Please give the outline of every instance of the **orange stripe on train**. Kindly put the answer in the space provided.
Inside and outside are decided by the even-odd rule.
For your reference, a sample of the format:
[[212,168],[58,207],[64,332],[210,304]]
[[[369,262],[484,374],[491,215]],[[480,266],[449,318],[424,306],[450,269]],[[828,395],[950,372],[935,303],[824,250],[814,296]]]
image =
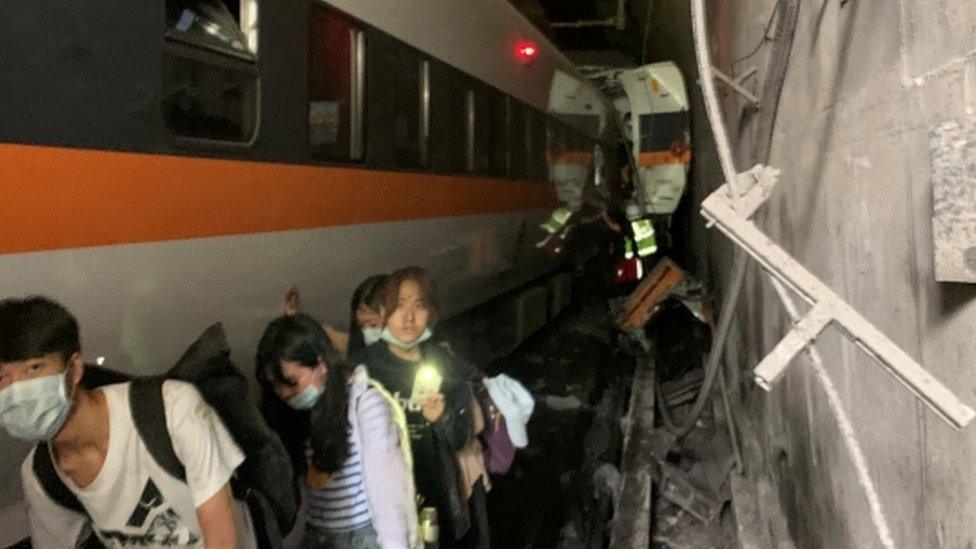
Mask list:
[[0,236],[0,254],[20,252],[244,234],[417,219],[447,217],[543,209],[556,204],[550,184],[508,181],[484,178],[381,171],[350,168],[297,165],[20,145],[0,145],[0,217],[4,224]]

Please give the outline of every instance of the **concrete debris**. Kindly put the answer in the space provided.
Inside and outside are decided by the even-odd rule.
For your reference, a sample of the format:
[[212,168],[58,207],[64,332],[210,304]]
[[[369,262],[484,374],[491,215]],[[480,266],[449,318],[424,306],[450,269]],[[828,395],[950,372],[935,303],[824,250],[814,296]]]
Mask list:
[[656,429],[650,433],[648,443],[648,449],[656,460],[663,461],[667,458],[668,453],[672,450],[676,442],[675,436],[669,431],[665,429]]
[[677,505],[703,522],[710,522],[717,517],[722,505],[719,497],[706,487],[700,486],[688,475],[683,471],[665,462],[660,462],[662,477],[662,485],[661,494],[663,498]]

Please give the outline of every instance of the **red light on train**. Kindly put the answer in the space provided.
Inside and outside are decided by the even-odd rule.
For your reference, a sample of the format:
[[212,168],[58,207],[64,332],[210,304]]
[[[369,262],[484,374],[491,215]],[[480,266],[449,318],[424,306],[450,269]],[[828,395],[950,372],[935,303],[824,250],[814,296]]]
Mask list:
[[523,40],[516,43],[515,53],[517,58],[521,61],[527,63],[533,61],[538,55],[539,51],[538,47],[534,42],[527,40]]

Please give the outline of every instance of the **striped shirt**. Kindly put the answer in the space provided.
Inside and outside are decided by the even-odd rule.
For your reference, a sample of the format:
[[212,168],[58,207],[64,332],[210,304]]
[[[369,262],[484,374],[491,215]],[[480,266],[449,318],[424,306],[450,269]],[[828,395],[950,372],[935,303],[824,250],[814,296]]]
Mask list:
[[[311,491],[308,504],[308,522],[318,528],[333,532],[345,532],[361,528],[372,523],[368,495],[365,490],[363,467],[357,433],[350,431],[348,440],[350,448],[349,454],[343,465],[324,487]],[[389,403],[378,390],[370,388],[355,402],[350,402],[351,407],[355,405],[360,427],[367,436],[374,431],[382,432],[382,423],[389,423],[390,410]],[[380,429],[371,429],[374,425]]]

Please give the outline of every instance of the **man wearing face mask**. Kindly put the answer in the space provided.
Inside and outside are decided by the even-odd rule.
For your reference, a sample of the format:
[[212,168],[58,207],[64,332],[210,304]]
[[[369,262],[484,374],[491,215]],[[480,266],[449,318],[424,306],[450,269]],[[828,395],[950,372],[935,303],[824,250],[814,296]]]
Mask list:
[[[191,384],[170,380],[162,385],[167,422],[174,451],[186,469],[186,482],[179,481],[156,463],[137,432],[130,409],[128,382],[89,390],[81,383],[85,367],[80,348],[77,320],[61,305],[42,297],[0,301],[0,425],[14,438],[39,442],[22,465],[21,473],[34,548],[76,547],[92,533],[106,546],[181,547],[251,547],[255,545],[250,518],[242,504],[233,500],[228,480],[245,457],[217,416]],[[34,459],[49,457],[58,476],[84,513],[64,507],[52,498],[35,472]]]

